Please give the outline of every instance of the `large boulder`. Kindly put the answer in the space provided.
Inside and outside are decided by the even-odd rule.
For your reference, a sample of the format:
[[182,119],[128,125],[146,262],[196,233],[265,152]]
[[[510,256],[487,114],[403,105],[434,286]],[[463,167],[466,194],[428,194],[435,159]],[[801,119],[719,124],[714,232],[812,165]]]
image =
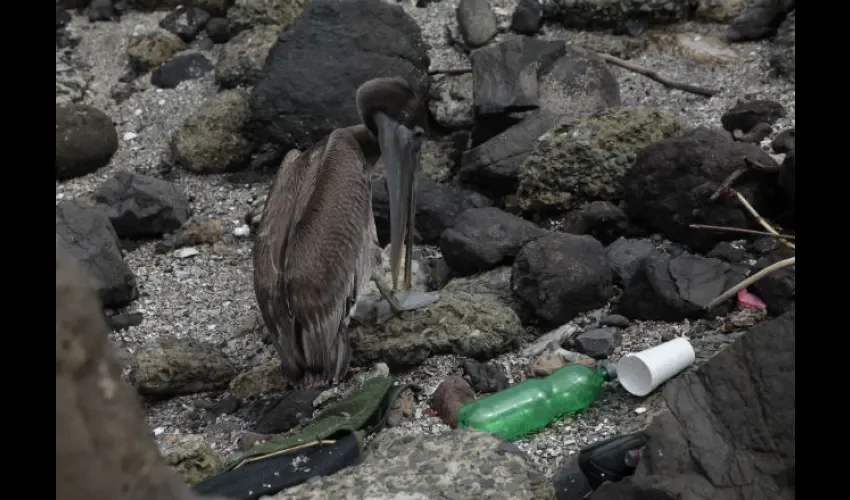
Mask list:
[[559,326],[569,321],[581,313],[604,306],[613,295],[612,276],[602,244],[590,236],[559,233],[553,233],[527,243],[520,251],[514,262],[510,286],[518,299],[546,326]]
[[755,326],[731,347],[720,353],[695,373],[678,377],[668,382],[663,389],[663,396],[669,410],[655,417],[646,431],[648,438],[645,454],[633,475],[615,483],[605,483],[591,496],[591,500],[656,499],[715,499],[790,500],[795,498],[796,483],[795,422],[796,411],[795,388],[795,311]]
[[56,104],[56,178],[62,180],[81,176],[91,173],[108,164],[118,147],[118,139],[116,130],[111,118],[98,109],[82,104]]
[[694,2],[686,1],[654,0],[548,0],[543,3],[545,18],[558,21],[566,27],[586,29],[621,28],[628,22],[638,20],[647,24],[665,24],[688,19],[692,12]]
[[218,93],[206,100],[180,127],[171,137],[170,150],[176,163],[187,170],[196,173],[221,173],[244,166],[249,159],[253,145],[252,140],[248,137],[247,125],[251,117],[248,102],[249,92],[241,87]]
[[397,76],[405,79],[420,96],[428,95],[430,59],[418,25],[404,11],[401,6],[380,0],[345,1],[329,0],[314,0],[281,34],[269,53],[263,75],[252,90],[251,108],[256,126],[266,134],[266,138],[285,146],[306,149],[336,128],[360,123],[355,101],[356,90],[365,81],[378,76]]
[[790,82],[795,82],[796,77],[795,68],[796,42],[795,31],[796,33],[795,11],[792,11],[786,18],[780,26],[770,48],[770,64],[777,70],[779,74],[784,75]]
[[459,275],[467,275],[488,270],[504,264],[511,264],[519,251],[525,244],[549,233],[535,224],[495,207],[484,207],[465,211],[456,218],[452,227],[444,231],[440,240],[440,248],[447,265]]
[[231,0],[232,5],[227,13],[227,17],[237,30],[250,27],[265,25],[271,25],[284,27],[290,24],[303,10],[310,0]]
[[568,45],[561,41],[547,41],[519,35],[510,35],[502,42],[473,51],[471,55],[473,74],[474,111],[476,123],[472,138],[473,148],[463,152],[459,176],[462,181],[494,195],[512,194],[516,192],[519,173],[524,160],[537,142],[537,138],[559,122],[572,120],[620,104],[619,85],[605,62],[593,53],[576,46]]
[[118,237],[106,213],[101,209],[84,206],[74,201],[62,201],[56,205],[56,234],[57,244],[82,264],[95,281],[94,286],[100,300],[105,306],[114,308],[126,306],[139,295],[135,276],[124,260]]
[[166,500],[192,500],[198,498],[176,474],[166,466],[151,435],[144,413],[135,392],[122,378],[122,368],[111,348],[107,326],[85,265],[76,260],[57,237],[56,256],[56,475],[57,500],[128,500],[136,498],[156,498]]
[[743,157],[773,168],[774,172],[753,172],[739,179],[734,186],[756,209],[763,216],[770,218],[777,210],[776,201],[778,166],[774,159],[755,144],[734,141],[731,135],[722,130],[699,127],[680,136],[653,143],[638,152],[635,162],[623,179],[624,195],[627,215],[634,221],[649,229],[660,232],[671,240],[687,245],[696,251],[708,251],[720,241],[740,238],[740,234],[690,228],[689,224],[705,224],[729,227],[756,228],[759,224],[747,211],[736,197],[721,196],[713,202],[709,201],[712,195],[733,172],[744,166]]
[[479,359],[489,359],[517,347],[524,331],[517,315],[506,303],[491,295],[475,295],[462,291],[444,290],[440,294],[439,302],[424,308],[405,312],[379,325],[365,324],[350,330],[354,364],[370,366],[376,362],[386,362],[390,367],[407,368],[418,365],[433,355],[452,354]]
[[526,456],[516,447],[489,433],[468,429],[461,429],[439,435],[412,437],[389,433],[379,435],[372,451],[361,465],[345,469],[335,474],[306,482],[288,489],[272,498],[282,500],[291,498],[349,500],[362,499],[367,491],[369,500],[411,499],[416,500],[447,498],[458,499],[481,498],[500,500],[531,499],[536,500],[555,500],[555,490],[544,477],[530,466]]
[[153,177],[121,170],[101,185],[94,194],[94,198],[108,216],[119,238],[137,239],[160,236],[175,231],[187,221],[190,215],[189,199],[179,185]]
[[518,195],[521,208],[526,211],[566,211],[578,208],[592,201],[620,201],[623,192],[622,181],[640,149],[650,144],[680,134],[681,126],[674,115],[666,111],[640,107],[619,107],[606,110],[557,126],[539,138],[533,150],[525,160],[520,173]]

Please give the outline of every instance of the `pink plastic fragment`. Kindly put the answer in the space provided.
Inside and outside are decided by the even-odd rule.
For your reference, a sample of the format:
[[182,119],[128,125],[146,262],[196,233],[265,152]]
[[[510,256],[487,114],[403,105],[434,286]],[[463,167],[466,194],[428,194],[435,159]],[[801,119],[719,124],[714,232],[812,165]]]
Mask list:
[[753,294],[749,292],[744,288],[737,293],[738,302],[742,307],[753,308],[761,308],[766,309],[767,305],[759,298]]

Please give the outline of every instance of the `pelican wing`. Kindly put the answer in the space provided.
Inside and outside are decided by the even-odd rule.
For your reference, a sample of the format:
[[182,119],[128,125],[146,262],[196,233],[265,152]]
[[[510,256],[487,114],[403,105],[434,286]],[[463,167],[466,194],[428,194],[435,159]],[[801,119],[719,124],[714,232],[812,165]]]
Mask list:
[[267,324],[273,323],[284,368],[291,377],[299,378],[303,375],[326,378],[339,377],[348,365],[349,350],[345,325],[362,280],[362,263],[371,250],[371,191],[364,169],[364,158],[356,140],[346,129],[335,130],[323,143],[317,144],[288,165],[282,166],[273,184],[261,223],[255,257],[255,279],[258,299]]

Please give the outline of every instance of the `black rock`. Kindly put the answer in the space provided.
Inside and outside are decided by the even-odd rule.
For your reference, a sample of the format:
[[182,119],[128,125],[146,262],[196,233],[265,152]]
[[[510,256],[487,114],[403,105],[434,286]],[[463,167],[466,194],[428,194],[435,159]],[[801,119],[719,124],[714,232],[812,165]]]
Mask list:
[[621,328],[627,328],[630,324],[629,320],[625,317],[621,315],[617,314],[610,314],[601,318],[599,322],[600,326],[611,326]]
[[[724,498],[790,500],[796,499],[796,413],[795,370],[796,350],[795,313],[791,312],[769,321],[759,323],[732,345],[715,356],[698,370],[694,376],[680,375],[665,384],[662,394],[669,410],[655,416],[646,431],[648,441],[641,461],[633,475],[616,482],[606,482],[590,496],[591,500],[699,498],[712,499]],[[729,483],[719,478],[737,478]]]
[[538,91],[538,72],[540,66],[548,66],[566,52],[565,43],[558,41],[545,41],[522,36],[512,36],[499,43],[492,46],[476,50],[471,53],[471,59],[474,81],[474,103],[476,116],[481,118],[493,115],[533,110],[540,106]]
[[521,249],[514,262],[511,280],[511,287],[516,297],[546,325],[559,326],[571,320],[580,313],[603,306],[613,295],[612,276],[605,254],[604,247],[592,237],[562,233],[553,233],[529,242]]
[[182,82],[199,78],[211,72],[214,68],[213,64],[204,54],[194,53],[179,53],[173,57],[151,73],[151,83],[155,86],[162,88],[170,89],[175,88]]
[[114,6],[114,0],[92,0],[87,9],[87,14],[89,22],[117,20],[119,15]]
[[214,415],[229,415],[238,411],[242,403],[240,399],[231,395],[227,395],[214,404],[210,410]]
[[140,325],[143,320],[143,314],[139,312],[134,312],[130,313],[120,313],[105,317],[112,331],[122,331],[132,327]]
[[70,22],[71,18],[70,14],[64,9],[61,5],[57,4],[56,9],[56,30],[63,28]]
[[557,471],[553,474],[552,481],[555,491],[555,500],[584,500],[593,492],[593,488],[579,466],[578,454],[567,458]]
[[741,133],[740,130],[736,130],[732,133],[736,140],[749,143],[759,144],[774,131],[773,130],[772,126],[763,122],[759,122],[746,133]]
[[[758,281],[751,286],[752,292],[767,304],[769,313],[773,315],[780,315],[793,309],[795,305],[795,293],[796,277],[795,266],[789,266],[773,272]],[[780,250],[759,259],[753,269],[753,273],[757,272],[774,263],[789,258],[788,252]]]
[[495,207],[486,207],[467,210],[458,216],[451,227],[443,232],[440,241],[440,249],[447,264],[460,276],[473,274],[497,267],[501,265],[511,264],[519,251],[528,242],[549,233],[531,222],[505,212]]
[[726,39],[730,42],[736,42],[760,40],[774,35],[788,13],[794,9],[796,0],[761,0],[731,22],[726,33]]
[[[720,241],[741,238],[739,233],[712,231],[690,228],[690,224],[698,224],[757,229],[759,224],[734,197],[722,197],[713,202],[708,200],[726,178],[741,166],[741,158],[747,157],[769,167],[778,166],[772,157],[753,144],[737,142],[725,131],[700,127],[680,136],[653,143],[639,151],[635,161],[623,180],[626,212],[632,222],[662,234],[671,240],[685,245],[698,252],[707,252]],[[755,208],[761,215],[770,219],[783,208],[776,201],[776,172],[752,172],[736,182],[736,188]]]
[[780,258],[790,257],[794,255],[794,251],[789,248],[784,246],[777,238],[771,237],[762,237],[752,242],[749,247],[755,253],[759,255],[765,255],[780,252],[785,256]]
[[786,110],[780,103],[769,100],[752,100],[741,102],[732,107],[721,116],[721,121],[723,128],[730,132],[739,130],[745,133],[749,132],[760,123],[771,125],[776,122],[779,118],[786,116]]
[[790,200],[792,212],[794,210],[795,202],[795,151],[790,151],[786,156],[781,166],[778,181],[779,186],[782,188],[788,200]]
[[383,75],[394,75],[406,79],[418,95],[426,96],[430,85],[428,47],[422,39],[420,28],[404,11],[402,7],[382,0],[362,0],[355,2],[340,2],[336,0],[313,0],[304,10],[281,34],[269,53],[265,66],[265,73],[254,86],[251,97],[251,107],[257,129],[266,133],[266,139],[303,150],[311,146],[335,129],[360,122],[354,98],[357,88],[368,79]]
[[490,393],[497,392],[506,388],[509,386],[508,378],[503,368],[493,363],[481,363],[473,359],[465,359],[462,364],[464,372],[469,378],[470,384],[475,391],[479,393]]
[[624,212],[613,203],[606,201],[593,201],[585,208],[569,213],[564,222],[564,231],[573,234],[589,234],[605,245],[609,244],[621,237],[626,236],[629,230],[629,221]]
[[273,434],[286,432],[312,417],[314,409],[313,402],[319,394],[319,390],[297,390],[287,394],[276,404],[264,412],[255,425],[254,431],[263,434]]
[[785,130],[779,133],[772,142],[772,148],[775,153],[788,153],[795,150],[795,128],[790,128],[792,129]]
[[513,31],[521,34],[532,35],[538,32],[542,26],[543,16],[542,9],[537,0],[519,0],[513,13],[510,26]]
[[501,43],[473,51],[471,55],[473,71],[474,99],[476,122],[472,134],[472,149],[462,153],[460,175],[462,182],[475,186],[484,193],[501,195],[516,194],[519,172],[527,156],[536,145],[539,137],[559,121],[573,120],[599,110],[620,104],[619,85],[605,62],[594,53],[559,41],[544,41],[521,35],[507,35]]
[[519,174],[525,159],[536,144],[536,139],[550,129],[555,122],[555,117],[550,113],[540,110],[532,113],[525,119],[496,136],[477,146],[462,153],[461,167],[458,173],[459,179],[464,183],[492,196],[499,196],[516,193],[519,183]]
[[227,18],[219,17],[212,17],[207,22],[205,26],[205,30],[210,40],[217,44],[223,44],[230,40],[231,36],[232,36],[230,23]]
[[[467,210],[473,208],[479,208],[492,205],[492,201],[481,195],[451,184],[441,184],[426,178],[422,178],[417,181],[416,194],[416,202],[415,229],[419,236],[419,241],[423,244],[439,244],[440,238],[443,232],[454,224],[456,217]],[[389,198],[385,178],[380,178],[372,181],[372,204],[379,241],[382,246],[388,244],[390,238],[389,225]]]
[[[689,318],[701,318],[708,314],[703,307],[716,297],[742,280],[745,276],[743,271],[717,259],[685,254],[675,258],[657,251],[647,256],[638,272],[627,286],[614,308],[614,312],[639,320],[680,321]],[[711,310],[710,315],[721,315],[727,313],[734,301],[727,301]]]
[[175,231],[188,220],[190,213],[189,199],[178,185],[152,177],[120,170],[100,186],[94,194],[95,201],[102,205],[119,237],[133,239],[154,237]]
[[181,6],[166,16],[160,21],[159,26],[168,31],[176,35],[188,43],[194,40],[207,23],[211,16],[203,10],[196,7],[183,7]]
[[623,339],[619,328],[615,327],[603,327],[588,330],[578,335],[575,339],[575,346],[578,352],[582,353],[595,359],[604,359],[612,355]]
[[708,257],[720,259],[730,263],[740,263],[746,256],[746,251],[743,249],[735,247],[729,242],[719,242],[707,255]]
[[78,177],[91,173],[108,164],[118,146],[117,132],[111,118],[98,109],[82,104],[56,105],[56,178],[62,180]]
[[655,245],[648,240],[620,238],[606,247],[606,256],[613,274],[614,283],[621,286],[627,285],[642,265],[644,259],[656,249]]
[[466,46],[472,48],[478,47],[484,45],[489,41],[497,34],[498,30],[497,20],[494,12],[491,7],[489,0],[460,0],[456,12],[456,17],[460,33]]
[[80,261],[96,280],[96,290],[101,301],[105,307],[116,308],[124,307],[139,296],[136,279],[123,257],[118,238],[107,216],[101,209],[85,207],[74,201],[61,201],[56,206],[56,233],[57,243],[61,245],[73,256]]

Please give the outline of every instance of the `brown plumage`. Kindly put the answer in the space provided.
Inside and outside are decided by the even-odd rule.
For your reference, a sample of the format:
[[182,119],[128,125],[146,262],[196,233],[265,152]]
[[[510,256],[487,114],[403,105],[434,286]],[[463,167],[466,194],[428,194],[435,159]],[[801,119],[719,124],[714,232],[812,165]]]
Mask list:
[[418,140],[422,129],[418,126],[420,102],[403,80],[383,78],[369,81],[357,90],[357,104],[364,124],[339,129],[298,156],[287,155],[272,184],[257,233],[254,250],[254,279],[258,305],[280,355],[283,374],[297,387],[320,387],[337,382],[347,374],[351,356],[347,328],[355,303],[373,276],[381,258],[371,205],[370,171],[381,154],[379,145],[380,123],[395,123],[409,131],[413,127],[418,159]]

